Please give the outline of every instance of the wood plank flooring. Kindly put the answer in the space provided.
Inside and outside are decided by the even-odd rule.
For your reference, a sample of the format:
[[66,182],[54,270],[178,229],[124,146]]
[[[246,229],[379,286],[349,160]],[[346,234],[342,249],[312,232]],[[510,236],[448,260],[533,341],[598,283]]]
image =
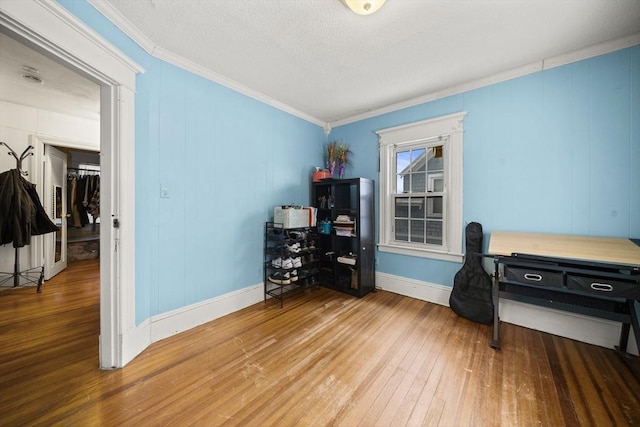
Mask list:
[[613,351],[510,325],[501,326],[502,351],[489,349],[490,328],[461,319],[448,308],[382,291],[358,300],[320,287],[288,298],[282,310],[276,300],[255,305],[150,346],[122,370],[104,371],[98,370],[99,297],[97,260],[72,263],[67,270],[45,284],[41,295],[32,287],[0,291],[0,426],[45,425],[100,426],[323,426],[327,425],[346,426],[613,426],[640,425],[640,384]]

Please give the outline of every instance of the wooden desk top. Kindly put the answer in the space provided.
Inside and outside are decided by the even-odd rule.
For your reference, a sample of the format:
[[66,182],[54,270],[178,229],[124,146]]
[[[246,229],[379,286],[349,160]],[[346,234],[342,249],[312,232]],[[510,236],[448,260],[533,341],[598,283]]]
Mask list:
[[491,233],[488,252],[493,255],[509,255],[517,253],[591,261],[606,263],[640,266],[640,247],[630,240],[625,238],[615,238],[568,235],[510,232],[495,231]]

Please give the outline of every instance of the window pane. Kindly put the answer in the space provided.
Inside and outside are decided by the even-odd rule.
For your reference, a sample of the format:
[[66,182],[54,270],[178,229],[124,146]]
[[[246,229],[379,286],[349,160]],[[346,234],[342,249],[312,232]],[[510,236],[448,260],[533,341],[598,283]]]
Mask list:
[[407,197],[399,197],[395,198],[395,217],[406,218],[410,217],[409,216],[409,200],[411,200]]
[[426,192],[426,176],[425,172],[420,172],[412,174],[412,183],[411,192]]
[[411,197],[410,200],[411,204],[410,205],[410,217],[413,219],[425,219],[425,207],[426,199],[423,197]]
[[431,191],[438,192],[443,192],[444,190],[444,179],[441,174],[439,177],[434,177],[433,182],[433,187]]
[[425,157],[426,149],[422,148],[416,150],[412,150],[411,162],[412,166],[412,172],[422,171],[426,171],[426,162]]
[[428,164],[428,171],[442,171],[444,168],[444,152],[442,146],[437,146],[430,149]]
[[396,193],[403,193],[407,192],[410,187],[410,174],[398,174],[396,178]]
[[409,221],[407,220],[396,219],[395,222],[395,240],[400,241],[408,241],[408,231]]
[[427,187],[427,191],[436,192],[444,192],[444,153],[443,146],[430,147],[428,164]]
[[410,241],[412,242],[425,243],[424,235],[424,231],[425,221],[419,220],[412,220],[411,222],[410,237]]
[[443,218],[443,198],[444,197],[440,196],[427,197],[427,209],[426,214],[427,218]]
[[441,245],[442,243],[442,221],[427,221],[427,243]]
[[396,166],[396,193],[402,193],[406,191],[410,188],[410,175],[411,151],[402,151],[396,153],[396,160],[395,158]]

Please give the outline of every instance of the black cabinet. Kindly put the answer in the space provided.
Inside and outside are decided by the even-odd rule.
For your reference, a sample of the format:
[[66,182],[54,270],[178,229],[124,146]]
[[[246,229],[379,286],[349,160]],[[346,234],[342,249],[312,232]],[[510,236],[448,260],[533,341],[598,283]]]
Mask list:
[[281,223],[267,222],[265,225],[264,246],[264,296],[265,300],[270,296],[279,300],[282,308],[285,293],[295,288],[305,288],[318,284],[317,277],[319,273],[318,265],[319,261],[317,254],[318,250],[316,244],[318,238],[316,229],[310,227],[285,229]]
[[323,286],[359,297],[375,290],[375,254],[374,181],[363,178],[352,178],[350,179],[329,179],[312,183],[312,205],[317,208],[319,272],[319,280]]

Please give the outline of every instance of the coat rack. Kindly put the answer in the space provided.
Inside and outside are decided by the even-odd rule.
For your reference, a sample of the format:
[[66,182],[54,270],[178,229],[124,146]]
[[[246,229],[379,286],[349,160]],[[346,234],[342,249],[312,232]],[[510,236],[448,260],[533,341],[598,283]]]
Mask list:
[[1,244],[6,244],[12,242],[15,249],[14,271],[10,273],[0,272],[0,287],[13,279],[13,288],[26,284],[33,284],[37,285],[36,293],[40,293],[44,274],[44,265],[20,271],[19,248],[29,244],[31,236],[44,234],[57,231],[58,227],[50,220],[41,204],[34,185],[22,177],[28,175],[28,172],[22,170],[22,162],[29,156],[33,155],[33,146],[29,145],[20,156],[5,142],[0,141],[0,145],[4,145],[9,150],[8,154],[16,158],[16,169],[7,171],[0,174],[0,186],[4,192],[0,196],[0,212],[4,213],[0,219],[0,229],[4,234],[0,234]]
[[16,168],[20,173],[21,175],[25,176],[29,175],[27,171],[22,171],[22,164],[23,160],[29,156],[33,155],[32,151],[34,147],[30,145],[24,150],[22,154],[18,157],[16,153],[9,145],[4,142],[0,141],[0,145],[4,145],[9,151],[9,155],[13,156],[16,160]]

